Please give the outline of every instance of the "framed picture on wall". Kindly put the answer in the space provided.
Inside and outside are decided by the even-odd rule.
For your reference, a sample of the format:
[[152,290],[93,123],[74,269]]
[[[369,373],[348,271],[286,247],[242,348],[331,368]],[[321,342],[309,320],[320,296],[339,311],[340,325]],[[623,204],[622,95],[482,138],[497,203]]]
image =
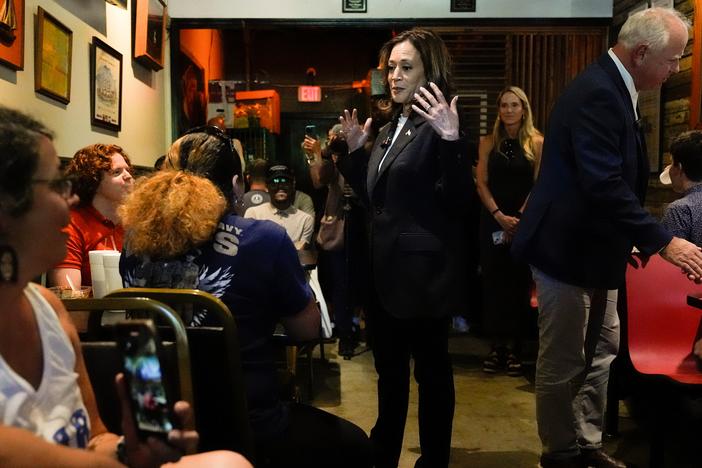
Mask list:
[[5,65],[14,70],[24,70],[24,37],[25,29],[24,25],[25,13],[25,4],[24,0],[0,0],[0,64]]
[[35,91],[65,104],[70,103],[71,68],[72,54],[72,31],[43,9],[38,6],[37,23],[35,38]]
[[367,4],[366,0],[342,0],[342,13],[367,13]]
[[166,30],[167,7],[162,0],[135,0],[134,15],[135,13],[134,44],[134,59],[138,62],[147,67],[157,71],[163,69],[163,59],[164,41]]
[[122,55],[97,37],[93,37],[91,49],[90,72],[91,98],[91,123],[96,126],[120,132],[122,117],[121,113],[122,83]]
[[692,57],[692,74],[690,109],[690,128],[697,129],[702,129],[702,40],[697,38],[702,38],[702,0],[694,0],[695,9],[693,25],[694,29],[694,37]]

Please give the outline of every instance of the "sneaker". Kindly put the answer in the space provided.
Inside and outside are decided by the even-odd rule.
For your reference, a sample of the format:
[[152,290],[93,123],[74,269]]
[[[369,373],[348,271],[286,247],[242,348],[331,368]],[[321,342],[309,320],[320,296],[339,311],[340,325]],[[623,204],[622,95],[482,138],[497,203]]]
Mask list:
[[470,325],[464,317],[460,316],[454,316],[452,326],[454,331],[458,333],[468,333],[470,330]]
[[499,352],[494,348],[488,355],[485,359],[483,363],[483,372],[487,373],[492,374],[496,373],[501,370],[504,366],[503,360]]
[[506,371],[507,375],[511,376],[518,377],[522,375],[522,365],[521,361],[517,358],[515,354],[510,352],[507,356],[506,361]]

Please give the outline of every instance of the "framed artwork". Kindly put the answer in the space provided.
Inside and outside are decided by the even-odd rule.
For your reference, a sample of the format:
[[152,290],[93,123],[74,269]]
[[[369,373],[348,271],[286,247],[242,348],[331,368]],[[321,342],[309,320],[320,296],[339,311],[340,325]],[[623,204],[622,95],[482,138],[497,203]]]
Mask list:
[[367,0],[342,0],[342,13],[367,13]]
[[70,103],[71,68],[72,52],[72,31],[40,7],[38,7],[37,24],[35,38],[35,91],[65,104]]
[[25,28],[24,24],[25,14],[25,4],[24,0],[0,0],[0,63],[9,67],[14,70],[24,70],[24,38]]
[[690,107],[690,128],[695,129],[702,129],[702,38],[702,9],[702,0],[694,0],[695,9],[693,26],[694,28],[694,36],[692,58],[692,77]]
[[91,49],[90,72],[91,96],[91,121],[93,125],[120,132],[122,117],[121,113],[122,83],[122,55],[97,37],[93,37]]
[[135,18],[134,39],[134,59],[138,62],[147,67],[157,71],[163,69],[163,59],[164,41],[166,30],[167,7],[162,0],[135,0],[136,6],[134,9]]
[[207,104],[205,86],[205,73],[203,67],[200,66],[181,50],[180,50],[176,58],[176,69],[174,73],[178,78],[179,86],[176,94],[179,107],[177,111],[178,133],[179,135],[191,128],[205,124],[207,119]]
[[451,0],[450,11],[453,12],[476,12],[476,0]]

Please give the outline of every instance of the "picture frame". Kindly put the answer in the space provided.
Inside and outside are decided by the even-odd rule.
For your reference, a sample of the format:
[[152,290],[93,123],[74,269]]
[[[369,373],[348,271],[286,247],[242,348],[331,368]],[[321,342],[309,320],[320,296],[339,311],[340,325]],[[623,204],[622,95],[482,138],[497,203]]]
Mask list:
[[24,70],[25,8],[25,0],[0,0],[0,64],[4,65],[16,71]]
[[139,63],[156,71],[162,70],[164,63],[164,41],[166,33],[167,6],[163,0],[134,0],[133,7],[135,17],[134,20],[133,58]]
[[702,129],[702,77],[700,76],[702,73],[702,39],[702,4],[702,0],[695,0],[694,3],[695,10],[693,23],[694,31],[694,36],[692,56],[692,74],[690,108],[690,120],[689,125],[691,129]]
[[367,13],[367,0],[342,0],[342,13]]
[[65,104],[70,103],[72,51],[72,41],[73,35],[72,31],[47,12],[42,7],[38,7],[36,32],[35,37],[35,91]]
[[450,0],[450,12],[476,12],[476,0]]
[[123,55],[98,38],[93,36],[90,57],[91,118],[92,125],[119,132],[122,124],[122,87]]

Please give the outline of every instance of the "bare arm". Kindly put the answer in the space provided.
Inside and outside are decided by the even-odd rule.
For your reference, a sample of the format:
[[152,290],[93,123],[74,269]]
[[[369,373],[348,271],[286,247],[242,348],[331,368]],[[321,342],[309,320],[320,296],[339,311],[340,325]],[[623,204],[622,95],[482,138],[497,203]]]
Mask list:
[[79,287],[81,284],[82,278],[80,269],[66,268],[58,268],[49,271],[48,276],[48,283],[52,286],[71,287],[66,277],[69,277],[75,287]]
[[3,442],[0,446],[0,466],[59,466],[80,468],[81,467],[119,467],[123,466],[115,459],[93,452],[49,443],[25,430],[7,426],[0,425],[0,438]]
[[303,341],[312,340],[319,337],[321,318],[319,310],[313,296],[303,310],[291,317],[287,317],[281,320],[287,334],[293,339]]
[[[537,179],[540,167],[543,144],[544,140],[542,135],[538,135],[533,139],[534,155],[534,173],[533,175],[534,181]],[[522,205],[519,210],[522,214],[526,207],[530,194],[527,195]]]

